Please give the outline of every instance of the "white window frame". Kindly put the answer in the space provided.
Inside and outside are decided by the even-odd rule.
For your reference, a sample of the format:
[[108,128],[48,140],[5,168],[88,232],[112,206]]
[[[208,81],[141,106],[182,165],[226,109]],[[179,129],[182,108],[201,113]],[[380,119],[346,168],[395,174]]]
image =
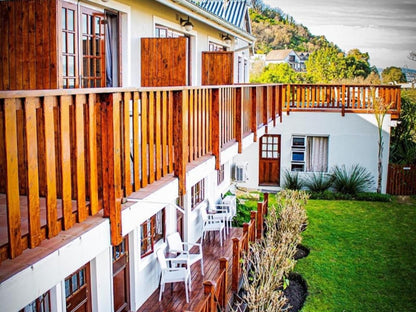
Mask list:
[[[306,161],[308,150],[308,138],[315,137],[320,137],[327,138],[327,142],[328,146],[327,145],[328,152],[327,159],[329,156],[329,135],[292,135],[291,140],[291,166],[289,170],[299,172],[320,172],[322,171],[307,171],[307,159]],[[303,153],[303,160],[294,159],[294,153]],[[304,139],[303,145],[294,145],[294,139]],[[322,172],[328,172],[329,168],[328,164],[328,158],[327,160],[327,170]]]

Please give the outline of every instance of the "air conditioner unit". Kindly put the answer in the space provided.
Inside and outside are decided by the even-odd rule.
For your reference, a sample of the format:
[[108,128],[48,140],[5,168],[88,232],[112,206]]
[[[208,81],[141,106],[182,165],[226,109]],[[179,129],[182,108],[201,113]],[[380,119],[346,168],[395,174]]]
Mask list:
[[248,170],[248,162],[246,162],[244,163],[236,164],[235,168],[235,172],[234,179],[238,182],[246,182],[248,179],[247,168]]

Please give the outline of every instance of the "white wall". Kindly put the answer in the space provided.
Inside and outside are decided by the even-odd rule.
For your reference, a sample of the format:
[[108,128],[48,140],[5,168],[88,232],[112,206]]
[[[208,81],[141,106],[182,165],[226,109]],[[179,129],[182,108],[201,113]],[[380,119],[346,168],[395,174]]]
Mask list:
[[[18,311],[47,291],[51,289],[51,302],[57,311],[65,311],[65,291],[64,282],[65,278],[90,261],[91,275],[91,286],[93,307],[99,308],[99,311],[112,311],[112,306],[111,302],[112,294],[110,286],[112,281],[111,272],[111,257],[108,251],[110,247],[110,231],[109,220],[97,216],[96,218],[101,218],[101,222],[95,227],[70,241],[70,242],[57,250],[6,280],[0,284],[0,299],[2,311]],[[66,235],[70,235],[71,231],[70,229]],[[38,248],[42,248],[43,243]],[[20,257],[25,257],[25,253]],[[59,235],[65,235],[64,232]]]
[[[285,169],[290,170],[291,160],[291,141],[292,135],[328,136],[328,165],[329,169],[336,165],[345,165],[348,167],[357,163],[369,170],[374,177],[374,186],[372,191],[376,190],[377,183],[378,129],[374,115],[368,114],[346,114],[343,118],[340,113],[318,112],[291,112],[290,115],[283,114],[283,123],[277,123],[276,127],[270,128],[268,134],[281,134],[281,184],[283,181],[283,174]],[[249,181],[240,185],[252,188],[258,188],[258,162],[259,148],[257,143],[244,150],[243,154],[235,157],[235,162],[244,161],[249,161]],[[382,191],[385,192],[386,188],[387,172],[389,153],[388,149],[390,140],[390,115],[387,115],[384,121],[383,128],[384,151],[383,156],[383,186]]]

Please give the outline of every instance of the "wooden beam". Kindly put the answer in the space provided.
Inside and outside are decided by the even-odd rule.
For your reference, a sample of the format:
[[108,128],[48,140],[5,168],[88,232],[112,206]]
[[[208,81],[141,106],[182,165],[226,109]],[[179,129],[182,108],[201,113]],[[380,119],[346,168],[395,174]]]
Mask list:
[[177,130],[174,133],[174,147],[175,151],[174,155],[175,159],[174,166],[174,171],[175,175],[179,180],[179,195],[182,196],[186,193],[186,166],[188,162],[188,151],[189,147],[188,142],[188,94],[187,89],[183,91],[174,91],[173,95],[174,99],[173,103],[174,107],[174,120],[175,126]]
[[123,138],[123,168],[124,184],[123,182],[124,188],[124,195],[125,197],[129,196],[132,192],[131,173],[130,147],[130,110],[131,92],[125,92],[123,100],[123,124],[122,132]]
[[21,232],[21,223],[20,206],[18,172],[18,158],[17,137],[16,114],[16,99],[6,99],[4,103],[4,114],[5,120],[4,124],[5,130],[5,141],[6,165],[7,207],[8,236],[9,244],[9,257],[14,258],[22,253]]

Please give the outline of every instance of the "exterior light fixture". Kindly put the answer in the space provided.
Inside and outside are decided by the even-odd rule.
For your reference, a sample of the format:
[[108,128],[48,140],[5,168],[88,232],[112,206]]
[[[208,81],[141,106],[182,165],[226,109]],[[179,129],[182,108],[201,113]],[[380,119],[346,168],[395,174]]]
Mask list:
[[187,32],[193,31],[192,30],[194,25],[190,22],[189,17],[189,15],[187,19],[184,19],[180,18],[180,22],[181,26],[183,26]]
[[230,45],[232,40],[228,34],[222,36],[222,40],[228,45]]

